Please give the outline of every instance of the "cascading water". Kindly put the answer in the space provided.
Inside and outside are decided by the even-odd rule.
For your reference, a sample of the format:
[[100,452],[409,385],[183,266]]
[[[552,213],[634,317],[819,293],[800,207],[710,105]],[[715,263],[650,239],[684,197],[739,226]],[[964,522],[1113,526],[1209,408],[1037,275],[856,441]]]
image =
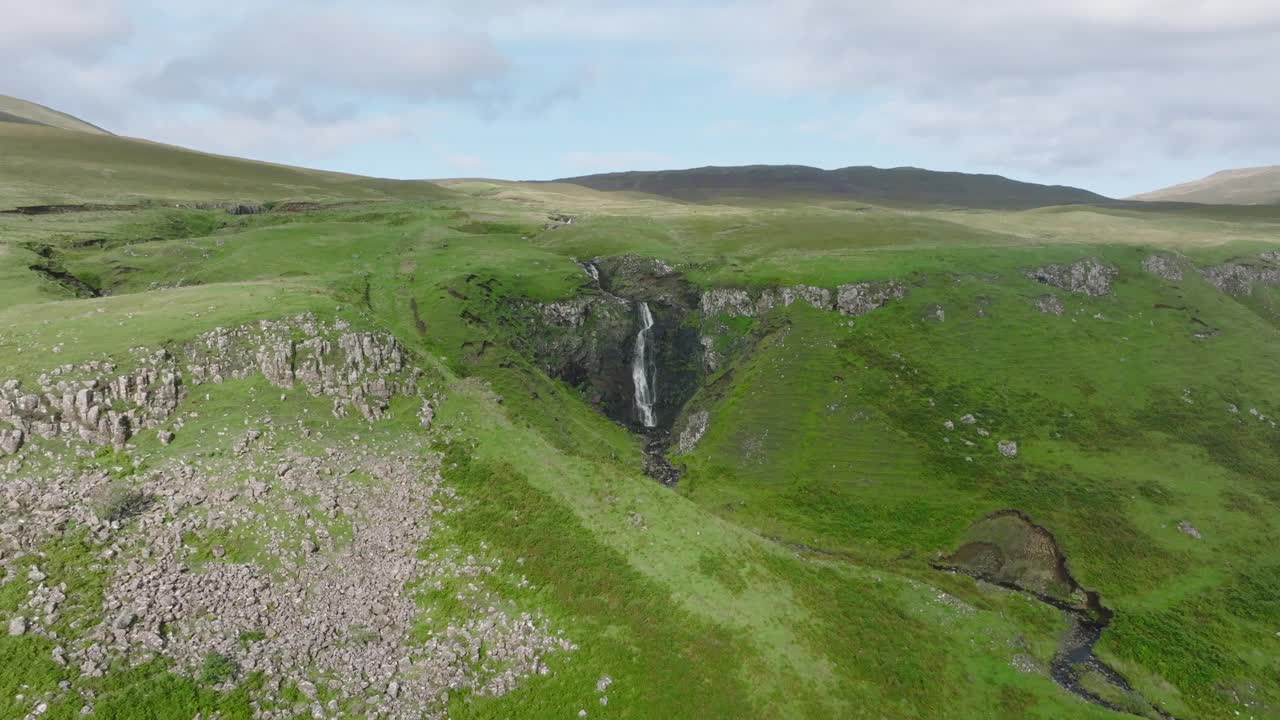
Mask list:
[[600,276],[599,271],[594,264],[590,262],[585,262],[582,266],[587,274],[591,277],[599,288],[600,283]]
[[655,365],[650,355],[649,349],[652,328],[655,323],[647,303],[641,301],[638,305],[640,329],[636,336],[632,367],[632,374],[634,386],[634,404],[643,427],[650,428],[657,426],[654,408],[656,394],[656,378]]

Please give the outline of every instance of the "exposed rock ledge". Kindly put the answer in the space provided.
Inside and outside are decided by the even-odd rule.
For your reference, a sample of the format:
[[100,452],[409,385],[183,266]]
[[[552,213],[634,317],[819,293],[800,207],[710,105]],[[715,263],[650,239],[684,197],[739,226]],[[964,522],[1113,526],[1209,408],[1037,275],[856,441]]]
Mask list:
[[1201,273],[1207,281],[1220,291],[1230,295],[1239,297],[1252,295],[1254,284],[1273,286],[1280,286],[1280,268],[1273,264],[1280,261],[1280,251],[1267,251],[1259,256],[1263,264],[1244,261],[1231,262],[1202,269]]
[[723,314],[730,317],[753,317],[764,314],[778,306],[789,306],[798,301],[803,301],[815,308],[828,311],[836,310],[847,316],[858,316],[888,304],[891,300],[904,298],[907,292],[906,287],[894,280],[844,284],[837,287],[834,297],[830,290],[809,285],[798,285],[766,289],[755,295],[745,289],[718,288],[705,291],[701,298],[701,311],[705,318]]
[[1092,296],[1110,295],[1112,282],[1118,274],[1118,269],[1093,258],[1085,258],[1067,265],[1053,264],[1027,271],[1026,276],[1033,280],[1075,293],[1080,293]]
[[325,323],[308,314],[277,321],[266,320],[232,328],[217,328],[191,341],[179,353],[181,359],[166,351],[138,351],[139,366],[131,372],[115,375],[115,365],[107,361],[63,366],[39,378],[40,391],[25,391],[17,379],[0,384],[0,422],[12,427],[0,431],[0,454],[14,454],[33,435],[46,438],[65,437],[96,444],[122,446],[140,429],[160,427],[173,413],[188,384],[218,383],[260,372],[274,385],[287,389],[300,382],[312,396],[332,396],[335,415],[344,416],[349,405],[371,420],[382,415],[393,395],[411,389],[422,370],[406,367],[406,352],[390,334],[349,332],[345,322]]

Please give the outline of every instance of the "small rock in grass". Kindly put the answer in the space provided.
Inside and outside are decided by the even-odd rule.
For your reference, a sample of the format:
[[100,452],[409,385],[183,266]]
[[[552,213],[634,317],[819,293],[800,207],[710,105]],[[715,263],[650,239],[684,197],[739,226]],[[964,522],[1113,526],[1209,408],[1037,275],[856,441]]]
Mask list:
[[26,617],[13,617],[8,624],[8,636],[20,636],[25,634],[28,628]]
[[1018,454],[1018,445],[1016,441],[1005,440],[998,443],[998,450],[1003,456],[1012,458]]
[[1201,539],[1202,535],[1200,531],[1193,525],[1189,522],[1184,520],[1179,522],[1178,526],[1178,530],[1196,539]]

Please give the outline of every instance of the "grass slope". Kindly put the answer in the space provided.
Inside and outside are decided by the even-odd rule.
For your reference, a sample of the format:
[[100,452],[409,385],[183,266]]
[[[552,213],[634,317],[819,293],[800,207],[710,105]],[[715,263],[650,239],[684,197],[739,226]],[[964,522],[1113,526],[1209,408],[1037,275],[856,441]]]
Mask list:
[[[1280,417],[1280,384],[1265,371],[1280,361],[1280,293],[1264,288],[1242,302],[1219,294],[1192,272],[1174,284],[1143,273],[1140,262],[1157,243],[1203,265],[1259,251],[1276,237],[1277,218],[1255,210],[1071,208],[1015,212],[906,212],[821,198],[782,207],[697,205],[565,185],[456,181],[450,189],[320,175],[289,190],[325,199],[386,201],[244,217],[208,210],[169,208],[38,216],[0,215],[0,378],[31,378],[54,364],[110,356],[127,366],[131,347],[179,343],[208,329],[307,310],[394,333],[419,356],[442,394],[433,431],[422,431],[408,402],[393,407],[390,421],[332,420],[324,401],[246,381],[211,387],[183,401],[191,420],[171,447],[144,432],[126,452],[101,459],[123,471],[169,460],[215,457],[247,417],[273,416],[276,426],[443,454],[446,479],[460,491],[462,506],[433,541],[497,555],[533,586],[493,577],[493,592],[548,614],[581,649],[552,661],[552,672],[503,697],[451,697],[452,717],[588,717],[1118,718],[1061,690],[1045,670],[1065,627],[1058,613],[1024,596],[929,568],[933,555],[953,549],[973,521],[1000,507],[1019,507],[1056,534],[1078,579],[1117,613],[1098,650],[1148,697],[1183,718],[1267,717],[1280,707],[1276,545],[1280,443],[1276,430],[1247,411]],[[506,317],[514,301],[569,298],[587,285],[573,258],[629,252],[664,258],[698,285],[742,287],[896,278],[911,286],[907,299],[853,321],[798,305],[731,326],[742,348],[694,397],[712,420],[674,493],[643,476],[640,441],[515,350]],[[40,638],[0,638],[0,718],[19,712],[9,699],[70,682],[99,692],[94,716],[105,718],[249,717],[251,678],[232,691],[153,663],[91,680],[53,664]],[[106,202],[169,197],[213,197],[227,188],[224,171],[263,194],[311,172],[223,159],[108,137],[121,165],[136,169],[115,196],[62,132],[15,124],[54,144],[45,182]],[[1065,315],[1040,315],[1031,300],[1047,290],[1024,277],[1026,267],[1096,256],[1121,269],[1113,296],[1063,296]],[[103,581],[75,536],[46,550],[46,565],[70,585],[68,607],[92,608]],[[27,267],[50,260],[109,297],[82,298]],[[28,590],[22,582],[0,585],[0,617],[6,617]],[[574,225],[543,231],[548,212],[574,213]],[[594,687],[603,673],[614,679],[605,707]],[[1019,441],[1015,459],[995,452],[996,439]],[[76,717],[79,706],[51,706],[47,717]],[[1198,541],[1175,529],[1185,519],[1203,531]],[[1197,340],[1195,317],[1221,331]],[[41,462],[98,462],[56,454]],[[424,617],[445,606],[424,600]]]
[[0,209],[34,205],[95,203],[118,204],[218,201],[344,200],[429,199],[446,194],[431,182],[384,180],[258,162],[202,153],[148,141],[27,124],[0,122]]

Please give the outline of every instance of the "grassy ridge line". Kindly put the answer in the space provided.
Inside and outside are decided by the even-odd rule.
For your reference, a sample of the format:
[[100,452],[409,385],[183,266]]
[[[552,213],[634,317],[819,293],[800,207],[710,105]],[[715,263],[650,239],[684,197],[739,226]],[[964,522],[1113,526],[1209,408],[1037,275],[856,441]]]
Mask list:
[[111,135],[105,130],[73,116],[36,103],[5,95],[0,95],[0,121],[4,120],[5,114],[14,117],[16,121],[34,123],[68,130],[92,134]]
[[214,155],[142,140],[77,132],[48,127],[0,122],[0,209],[27,205],[161,201],[225,201],[402,199],[431,200],[449,196],[449,192],[429,182],[377,179]]

